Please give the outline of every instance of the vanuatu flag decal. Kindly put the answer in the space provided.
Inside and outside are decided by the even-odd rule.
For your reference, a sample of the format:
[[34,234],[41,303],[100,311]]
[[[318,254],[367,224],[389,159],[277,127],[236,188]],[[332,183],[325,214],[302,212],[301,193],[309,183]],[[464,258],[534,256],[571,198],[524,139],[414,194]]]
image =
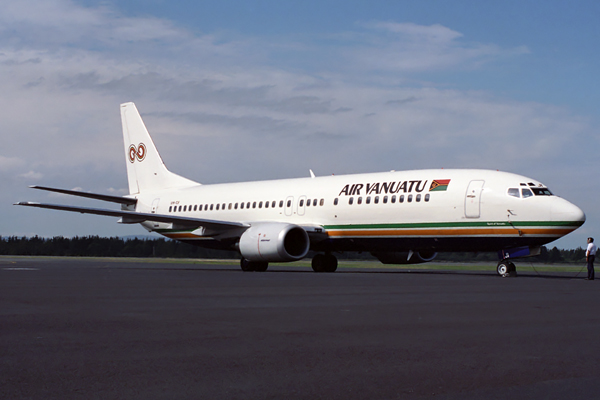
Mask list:
[[429,191],[446,191],[451,180],[449,179],[439,179],[437,180],[433,180],[429,189]]

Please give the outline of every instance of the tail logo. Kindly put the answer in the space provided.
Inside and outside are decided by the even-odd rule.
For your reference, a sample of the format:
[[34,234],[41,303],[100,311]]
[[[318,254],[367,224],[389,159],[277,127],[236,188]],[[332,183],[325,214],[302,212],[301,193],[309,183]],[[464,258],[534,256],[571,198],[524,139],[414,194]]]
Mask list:
[[129,148],[129,162],[134,163],[136,159],[141,162],[145,159],[146,153],[146,146],[142,143],[140,143],[136,148],[136,146],[132,144]]

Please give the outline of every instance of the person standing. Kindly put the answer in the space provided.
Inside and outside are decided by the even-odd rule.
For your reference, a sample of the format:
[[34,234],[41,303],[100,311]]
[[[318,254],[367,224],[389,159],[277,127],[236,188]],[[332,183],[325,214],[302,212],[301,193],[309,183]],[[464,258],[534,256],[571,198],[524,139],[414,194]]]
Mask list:
[[594,239],[590,237],[589,236],[588,240],[588,244],[586,252],[586,257],[588,273],[586,280],[594,280],[594,263],[595,257],[597,250],[597,246],[593,243]]

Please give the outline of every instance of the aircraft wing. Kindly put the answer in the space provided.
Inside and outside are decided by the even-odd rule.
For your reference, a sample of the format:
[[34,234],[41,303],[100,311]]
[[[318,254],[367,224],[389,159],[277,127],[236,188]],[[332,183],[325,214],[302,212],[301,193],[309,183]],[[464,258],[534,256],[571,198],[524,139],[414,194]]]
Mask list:
[[220,231],[236,228],[248,228],[250,225],[244,223],[214,220],[174,216],[149,213],[143,213],[132,211],[103,209],[52,204],[48,204],[33,202],[20,202],[13,205],[17,205],[67,211],[106,216],[121,217],[128,222],[133,223],[137,223],[147,221],[170,223],[192,227],[204,227],[211,230]]
[[88,198],[105,201],[123,204],[129,205],[133,205],[137,203],[137,199],[125,197],[100,194],[91,193],[72,190],[63,189],[55,188],[40,186],[34,185],[36,186],[30,186],[30,188],[55,192],[65,194]]

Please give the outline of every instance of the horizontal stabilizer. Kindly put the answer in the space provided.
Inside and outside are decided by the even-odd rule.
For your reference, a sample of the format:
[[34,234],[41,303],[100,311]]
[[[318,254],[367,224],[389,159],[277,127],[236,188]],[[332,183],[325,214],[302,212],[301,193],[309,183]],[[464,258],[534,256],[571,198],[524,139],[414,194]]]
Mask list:
[[213,230],[220,231],[232,229],[247,228],[251,225],[235,222],[222,221],[194,218],[182,217],[148,213],[142,213],[133,211],[115,210],[92,208],[71,206],[52,204],[47,204],[32,202],[21,202],[13,204],[16,205],[67,211],[106,216],[120,217],[126,219],[136,219],[136,222],[149,221],[166,223],[170,223],[192,227],[204,227]]
[[90,193],[72,190],[53,188],[41,186],[30,186],[30,188],[38,189],[43,190],[65,194],[88,198],[110,202],[128,205],[133,205],[137,203],[137,199],[118,196],[105,195],[101,194]]

